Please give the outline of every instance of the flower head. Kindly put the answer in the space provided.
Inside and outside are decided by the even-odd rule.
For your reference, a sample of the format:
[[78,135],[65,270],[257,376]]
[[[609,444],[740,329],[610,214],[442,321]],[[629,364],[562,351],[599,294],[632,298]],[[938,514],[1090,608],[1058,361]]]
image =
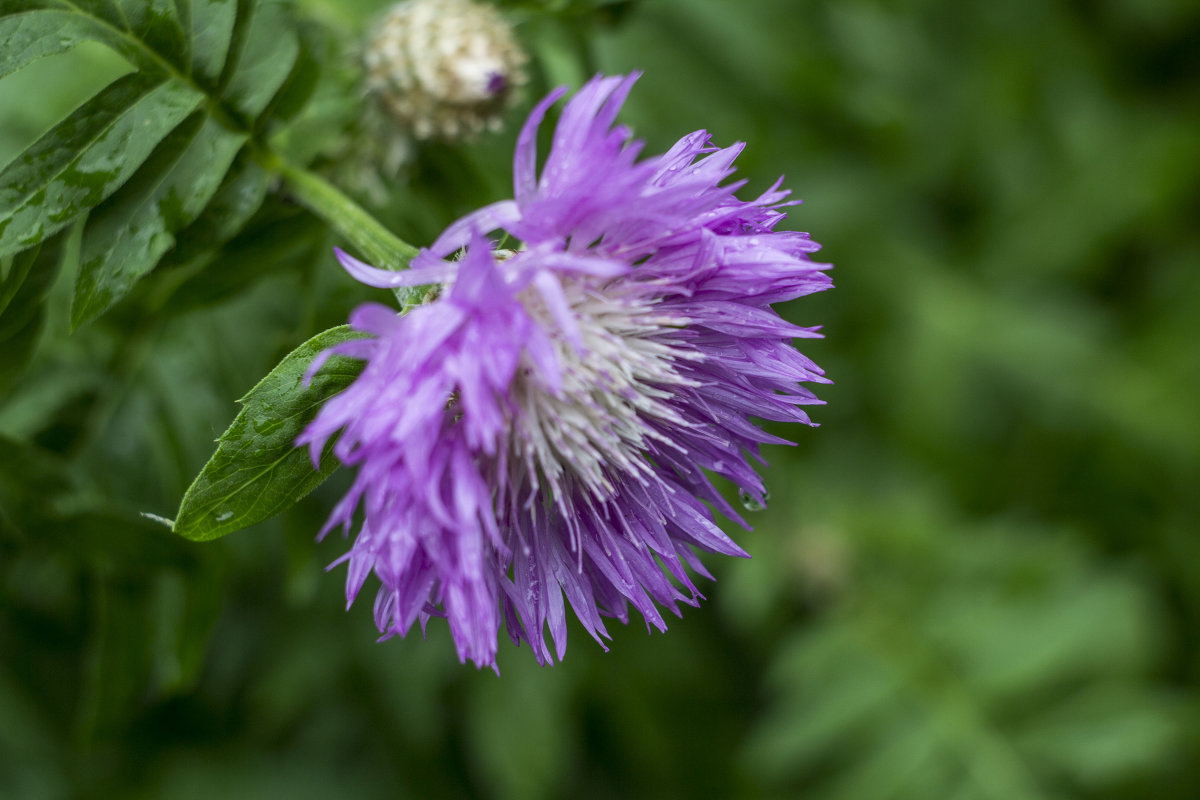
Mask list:
[[522,67],[527,59],[506,22],[494,7],[469,0],[405,0],[392,6],[376,25],[368,40],[364,56],[368,88],[392,119],[421,139],[436,137],[454,139],[498,127],[514,87],[526,82]]
[[[819,334],[782,320],[770,305],[831,287],[807,234],[774,230],[788,202],[778,183],[753,201],[734,196],[743,183],[724,184],[743,145],[715,148],[704,130],[685,136],[663,155],[638,160],[641,145],[614,118],[637,77],[596,77],[567,102],[541,172],[536,169],[535,136],[546,112],[565,92],[556,91],[535,107],[517,141],[513,197],[457,220],[403,272],[380,271],[339,252],[344,267],[365,284],[383,287],[439,284],[439,298],[402,316],[381,305],[363,306],[350,322],[371,337],[335,347],[336,352],[367,361],[357,382],[327,403],[299,440],[317,455],[340,430],[334,453],[359,473],[327,525],[348,527],[360,504],[364,520],[348,555],[347,599],[351,603],[372,571],[381,583],[374,612],[384,636],[404,634],[433,615],[446,616],[461,660],[494,667],[501,617],[514,642],[527,641],[541,663],[563,658],[566,645],[566,604],[603,647],[606,617],[628,622],[630,605],[654,628],[666,629],[660,606],[673,612],[702,598],[686,568],[710,578],[694,551],[747,555],[714,523],[712,509],[745,526],[711,481],[712,474],[734,483],[751,503],[765,503],[764,485],[752,465],[762,443],[784,443],[753,424],[751,417],[812,424],[800,406],[820,402],[802,383],[826,381],[820,369],[791,346],[791,339]],[[523,243],[516,252],[494,250],[484,235],[499,229]]]

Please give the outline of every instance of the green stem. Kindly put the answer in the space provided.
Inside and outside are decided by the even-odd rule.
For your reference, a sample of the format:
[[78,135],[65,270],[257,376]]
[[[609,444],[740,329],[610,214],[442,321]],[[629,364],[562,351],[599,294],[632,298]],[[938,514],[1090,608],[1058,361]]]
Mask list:
[[346,239],[372,265],[382,269],[401,270],[406,268],[413,257],[419,252],[417,248],[399,239],[346,195],[320,176],[286,161],[274,154],[268,152],[262,154],[263,165],[282,176],[298,201]]

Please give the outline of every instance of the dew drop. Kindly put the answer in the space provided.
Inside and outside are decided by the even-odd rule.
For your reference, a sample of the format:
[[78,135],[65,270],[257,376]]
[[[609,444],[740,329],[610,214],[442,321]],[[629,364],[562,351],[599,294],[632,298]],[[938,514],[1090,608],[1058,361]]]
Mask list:
[[229,510],[225,510],[215,515],[214,520],[219,523],[229,520],[233,516],[233,512]]
[[743,507],[748,511],[755,512],[766,509],[769,498],[769,492],[764,488],[761,497],[761,501],[756,497],[744,490],[739,490],[739,498]]

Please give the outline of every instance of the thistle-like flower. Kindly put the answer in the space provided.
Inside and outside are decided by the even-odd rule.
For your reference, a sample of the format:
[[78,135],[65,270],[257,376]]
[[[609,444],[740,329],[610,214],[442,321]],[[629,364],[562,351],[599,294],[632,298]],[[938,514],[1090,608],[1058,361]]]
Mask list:
[[[831,287],[825,268],[808,257],[819,247],[805,233],[776,231],[788,193],[777,184],[752,201],[734,197],[744,181],[722,185],[743,145],[715,148],[704,130],[683,137],[664,155],[638,160],[642,144],[614,120],[638,75],[592,79],[564,108],[540,175],[536,168],[536,135],[545,113],[566,91],[560,88],[535,106],[517,141],[513,196],[457,220],[402,273],[378,270],[339,252],[340,261],[355,278],[378,288],[439,284],[438,298],[402,316],[382,304],[359,307],[351,325],[370,336],[331,350],[367,362],[352,386],[328,401],[300,439],[316,456],[340,430],[333,452],[358,475],[326,526],[347,529],[360,505],[364,519],[350,552],[347,597],[351,603],[372,571],[382,584],[375,603],[375,620],[385,638],[445,615],[461,660],[494,667],[501,619],[513,641],[527,641],[541,664],[561,659],[566,649],[566,602],[587,631],[604,647],[606,617],[628,622],[630,605],[653,627],[666,629],[659,606],[673,612],[702,598],[686,568],[710,578],[695,550],[745,557],[746,553],[714,523],[712,509],[744,527],[745,523],[711,481],[717,475],[737,486],[749,505],[765,503],[764,484],[751,465],[762,443],[786,443],[751,423],[750,417],[812,424],[800,406],[821,402],[801,383],[825,381],[821,369],[791,346],[791,339],[819,334],[782,320],[770,305]],[[500,230],[523,243],[516,252],[493,250],[486,233]]]

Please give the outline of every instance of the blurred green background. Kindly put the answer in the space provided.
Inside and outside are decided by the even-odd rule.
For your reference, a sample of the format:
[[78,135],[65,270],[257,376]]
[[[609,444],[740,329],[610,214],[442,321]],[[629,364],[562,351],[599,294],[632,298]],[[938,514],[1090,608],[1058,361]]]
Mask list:
[[[284,516],[212,544],[184,543],[139,512],[170,516],[245,392],[281,355],[373,294],[340,274],[326,231],[286,198],[268,200],[252,231],[227,244],[221,261],[197,276],[164,269],[98,323],[67,336],[70,276],[58,276],[32,366],[0,383],[0,798],[632,797],[914,799],[1193,798],[1200,796],[1200,355],[1200,6],[1186,0],[1020,0],[996,4],[937,0],[645,0],[629,3],[507,3],[531,56],[531,83],[506,132],[468,145],[421,144],[374,210],[407,240],[425,244],[460,213],[507,195],[514,127],[545,87],[602,72],[646,71],[622,115],[655,153],[696,127],[749,145],[739,165],[753,195],[780,175],[804,202],[786,223],[823,243],[838,289],[791,304],[783,313],[801,324],[823,324],[828,338],[802,345],[832,376],[815,430],[779,428],[799,446],[769,448],[771,503],[739,537],[751,561],[705,559],[719,579],[665,636],[620,627],[607,654],[575,627],[565,662],[548,670],[503,641],[499,677],[458,664],[443,623],[432,621],[428,637],[376,644],[369,595],[344,612],[343,571],[322,572],[346,544],[312,539],[346,479],[341,474]],[[0,163],[126,67],[99,45],[45,60],[0,82]],[[357,182],[345,163],[372,149],[359,134],[344,134],[358,101],[331,79],[291,141],[352,192]],[[354,41],[382,4],[307,0],[299,10],[330,32],[330,75],[351,73]]]

